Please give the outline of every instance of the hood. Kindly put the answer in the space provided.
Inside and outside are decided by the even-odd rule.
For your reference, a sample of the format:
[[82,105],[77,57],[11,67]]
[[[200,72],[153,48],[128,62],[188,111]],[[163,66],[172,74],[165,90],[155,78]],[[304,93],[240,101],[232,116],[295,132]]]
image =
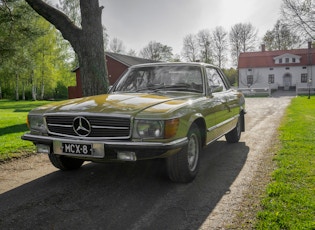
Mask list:
[[94,96],[76,99],[69,100],[61,102],[54,103],[42,106],[33,110],[32,109],[32,113],[46,113],[44,114],[53,113],[95,113],[118,114],[135,115],[141,112],[148,115],[159,114],[163,114],[171,112],[176,109],[185,105],[191,99],[193,94],[188,97],[186,92],[186,94],[180,93],[181,94],[163,96],[165,95],[147,94],[126,94],[111,94]]

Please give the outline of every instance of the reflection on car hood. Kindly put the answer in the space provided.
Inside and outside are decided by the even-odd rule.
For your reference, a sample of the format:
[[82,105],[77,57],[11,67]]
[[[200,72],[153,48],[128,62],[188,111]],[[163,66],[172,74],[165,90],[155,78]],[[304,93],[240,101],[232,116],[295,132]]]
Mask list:
[[161,95],[145,94],[141,93],[137,94],[111,94],[94,96],[76,99],[69,100],[61,102],[54,103],[42,106],[33,110],[31,113],[78,113],[93,113],[116,114],[125,114],[134,115],[141,112],[146,114],[167,113],[192,102],[188,101],[197,96],[194,94],[189,95],[183,93],[174,95],[169,95],[165,96]]

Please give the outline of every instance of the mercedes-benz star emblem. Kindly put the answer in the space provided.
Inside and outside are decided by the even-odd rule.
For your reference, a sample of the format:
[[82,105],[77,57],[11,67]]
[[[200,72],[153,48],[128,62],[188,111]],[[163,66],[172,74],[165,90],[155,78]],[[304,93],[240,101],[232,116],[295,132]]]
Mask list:
[[73,129],[76,134],[80,136],[88,136],[90,134],[91,130],[91,126],[89,122],[86,118],[80,116],[75,118],[74,117],[73,124]]

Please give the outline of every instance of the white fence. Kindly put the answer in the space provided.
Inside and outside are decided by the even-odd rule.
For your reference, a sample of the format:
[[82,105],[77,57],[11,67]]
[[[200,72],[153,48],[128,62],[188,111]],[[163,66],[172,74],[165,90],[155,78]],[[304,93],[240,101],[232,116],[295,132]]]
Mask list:
[[[272,92],[273,90],[273,93],[275,89],[267,88],[238,88],[238,90],[242,92],[245,96],[271,96]],[[315,88],[303,87],[296,87],[296,95],[305,95],[309,94],[314,95],[315,93]]]
[[315,88],[303,87],[296,87],[296,95],[309,94],[315,94]]
[[270,96],[271,94],[271,88],[238,88],[238,90],[242,92],[245,96]]

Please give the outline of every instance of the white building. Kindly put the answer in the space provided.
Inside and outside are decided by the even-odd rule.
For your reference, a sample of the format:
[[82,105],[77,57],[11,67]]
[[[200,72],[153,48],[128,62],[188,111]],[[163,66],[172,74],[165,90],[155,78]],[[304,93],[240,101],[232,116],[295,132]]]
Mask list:
[[315,87],[315,79],[313,79],[313,74],[315,74],[315,48],[312,48],[311,42],[308,43],[308,48],[287,50],[270,51],[266,51],[263,44],[261,52],[251,52],[241,53],[239,57],[238,67],[239,73],[239,88],[262,89],[267,89],[300,90],[298,89],[304,90],[309,88],[314,89]]

